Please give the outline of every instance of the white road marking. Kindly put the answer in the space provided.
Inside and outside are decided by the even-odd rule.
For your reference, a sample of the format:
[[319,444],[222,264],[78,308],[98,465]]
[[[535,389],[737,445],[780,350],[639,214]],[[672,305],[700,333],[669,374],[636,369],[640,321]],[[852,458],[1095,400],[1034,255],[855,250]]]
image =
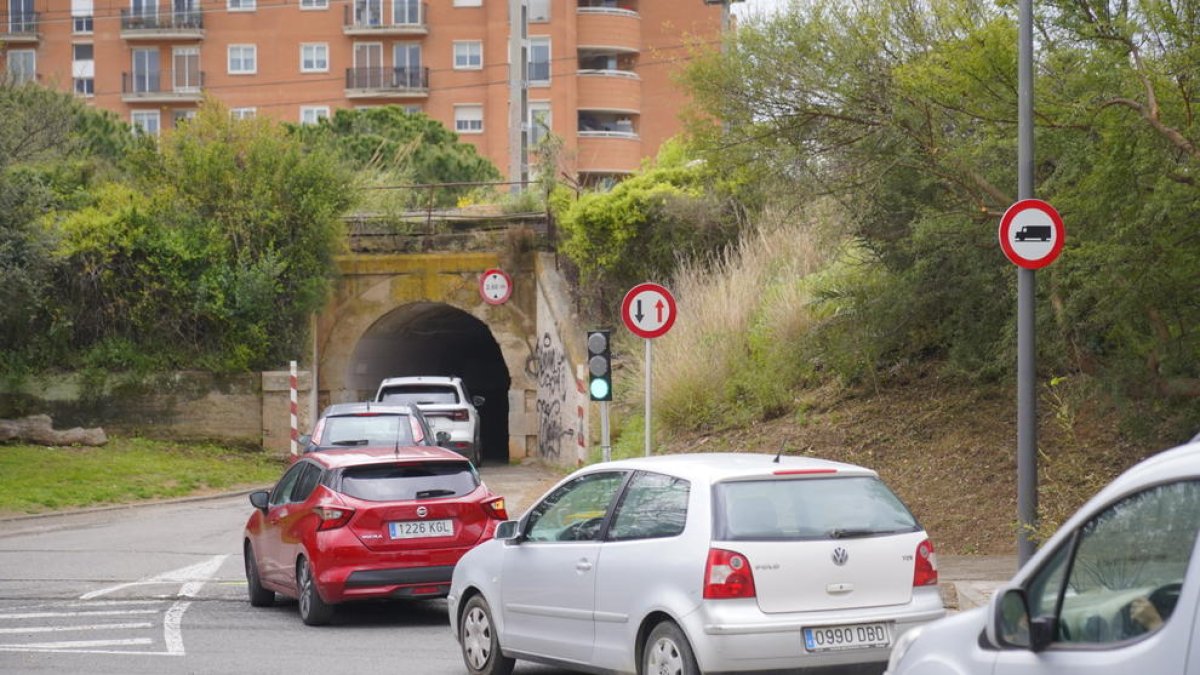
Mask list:
[[0,634],[25,634],[54,632],[83,631],[150,628],[154,625],[149,622],[94,624],[70,626],[39,626],[16,628],[0,628]]
[[80,596],[80,600],[89,600],[134,586],[182,583],[183,585],[178,595],[184,597],[194,597],[201,587],[214,576],[219,568],[229,556],[227,554],[213,557],[203,562],[136,581],[123,583],[93,591]]
[[[33,643],[17,645],[0,645],[0,651],[51,651],[88,649],[102,647],[143,645],[152,644],[153,640],[146,638],[87,641],[74,641]],[[99,653],[140,654],[145,653],[154,654],[154,652],[145,652],[108,651]]]
[[182,622],[183,614],[190,605],[190,601],[177,601],[168,611],[164,619],[164,638],[167,649],[167,653],[172,654],[184,655],[185,651],[182,638]]
[[150,614],[157,614],[161,611],[157,609],[136,609],[132,610],[85,611],[75,612],[41,612],[10,614],[0,614],[0,620],[5,619],[22,619],[45,618],[75,617],[88,616],[112,616],[127,615]]

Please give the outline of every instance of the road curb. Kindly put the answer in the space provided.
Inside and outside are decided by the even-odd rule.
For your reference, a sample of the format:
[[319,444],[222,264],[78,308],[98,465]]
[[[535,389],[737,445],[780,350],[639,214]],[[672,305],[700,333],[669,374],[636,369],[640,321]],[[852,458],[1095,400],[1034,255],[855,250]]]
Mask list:
[[53,511],[41,513],[0,517],[0,524],[14,522],[34,521],[40,519],[84,515],[146,507],[188,503],[215,500],[249,494],[257,490],[270,489],[270,485],[263,486],[253,486],[215,494],[205,495],[197,495],[159,500],[150,500],[118,504]]

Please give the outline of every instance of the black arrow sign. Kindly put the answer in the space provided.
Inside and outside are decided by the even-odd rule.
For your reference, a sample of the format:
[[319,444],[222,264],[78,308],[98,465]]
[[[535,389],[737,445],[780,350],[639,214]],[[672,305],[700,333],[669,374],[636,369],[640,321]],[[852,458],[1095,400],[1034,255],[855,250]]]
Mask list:
[[634,316],[639,325],[644,317],[642,310],[642,301],[640,298],[636,300],[636,312]]

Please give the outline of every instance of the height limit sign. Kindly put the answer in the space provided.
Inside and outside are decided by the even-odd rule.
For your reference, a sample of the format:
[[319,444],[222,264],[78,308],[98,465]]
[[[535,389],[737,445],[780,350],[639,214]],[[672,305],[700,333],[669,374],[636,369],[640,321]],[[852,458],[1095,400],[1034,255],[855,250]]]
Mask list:
[[621,316],[626,327],[637,336],[648,339],[660,337],[668,332],[676,319],[676,305],[674,297],[665,287],[652,283],[642,283],[632,288],[625,296],[622,305]]

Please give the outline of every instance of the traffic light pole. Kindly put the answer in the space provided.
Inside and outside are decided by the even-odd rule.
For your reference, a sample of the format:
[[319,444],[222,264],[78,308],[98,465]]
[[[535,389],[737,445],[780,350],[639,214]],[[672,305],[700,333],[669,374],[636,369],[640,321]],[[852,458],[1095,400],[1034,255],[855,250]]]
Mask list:
[[609,402],[605,401],[600,401],[601,429],[601,439],[602,457],[604,462],[611,461],[611,444],[610,433],[609,410]]

